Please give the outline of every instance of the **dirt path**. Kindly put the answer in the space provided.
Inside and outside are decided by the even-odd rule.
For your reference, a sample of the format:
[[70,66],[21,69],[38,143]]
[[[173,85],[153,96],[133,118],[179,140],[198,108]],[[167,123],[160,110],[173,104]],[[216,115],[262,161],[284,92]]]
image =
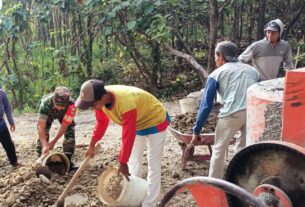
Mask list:
[[[35,146],[35,141],[37,137],[36,122],[36,118],[37,114],[26,114],[21,116],[15,117],[16,121],[16,130],[12,135],[17,147],[18,156],[26,165],[25,167],[14,169],[8,163],[4,150],[0,146],[0,200],[1,206],[26,207],[33,206],[53,206],[58,197],[73,175],[72,172],[65,176],[53,175],[50,183],[45,183],[34,174],[32,167],[36,159]],[[98,177],[101,172],[109,166],[117,166],[117,157],[119,152],[121,139],[121,127],[111,123],[102,141],[102,149],[100,153],[94,157],[90,164],[78,181],[70,194],[79,193],[86,193],[90,199],[82,206],[104,206],[97,196],[96,189]],[[181,159],[181,151],[175,138],[168,132],[164,152],[164,158],[162,162],[162,194],[165,192],[178,181],[196,175],[206,176],[208,172],[209,162],[200,163],[188,162],[186,171],[181,171],[180,167]],[[89,142],[94,127],[95,117],[93,111],[86,111],[78,114],[76,118],[76,138],[77,146],[75,159],[78,164],[82,163],[86,146]],[[174,199],[169,206],[196,206],[194,202],[187,193],[182,193]],[[164,103],[172,117],[181,113],[178,102]],[[59,125],[56,123],[52,128],[51,133],[57,132]],[[202,152],[207,149],[199,147],[196,151]],[[143,164],[147,168],[147,161]],[[56,146],[61,148],[61,143]],[[143,171],[147,173],[147,169]]]

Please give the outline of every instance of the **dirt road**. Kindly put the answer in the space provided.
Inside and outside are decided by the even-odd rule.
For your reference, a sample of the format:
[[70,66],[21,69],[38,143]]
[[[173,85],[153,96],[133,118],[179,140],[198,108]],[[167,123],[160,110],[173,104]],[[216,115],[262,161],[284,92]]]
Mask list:
[[[73,175],[72,172],[64,176],[52,175],[51,182],[47,183],[36,177],[32,168],[36,159],[35,146],[35,142],[37,138],[36,121],[37,114],[23,114],[25,115],[15,117],[16,121],[16,130],[12,135],[14,141],[15,141],[19,158],[27,166],[17,169],[13,169],[9,164],[4,151],[0,146],[0,206],[27,207],[31,206],[36,207],[53,206],[59,196]],[[95,156],[84,173],[80,178],[70,194],[79,193],[84,193],[88,195],[89,199],[83,206],[104,206],[98,197],[96,192],[97,180],[100,173],[109,166],[117,166],[117,157],[120,149],[121,137],[121,127],[111,123],[102,141],[102,149],[100,153]],[[162,162],[162,191],[161,196],[165,192],[178,181],[195,175],[206,176],[208,173],[209,162],[201,163],[189,162],[185,171],[181,171],[180,167],[181,157],[181,151],[175,138],[168,132],[164,152],[164,158]],[[79,164],[83,161],[86,146],[89,142],[94,126],[95,119],[93,110],[79,113],[76,117],[76,140],[78,147],[76,151],[75,161]],[[196,206],[194,202],[187,193],[182,193],[174,199],[169,206]],[[178,102],[164,103],[171,116],[181,113]],[[59,125],[56,123],[50,132],[54,134],[58,129]],[[207,150],[203,147],[195,150],[201,152]],[[61,150],[61,143],[55,145]],[[147,163],[148,162],[144,162],[144,167],[147,168]],[[143,171],[147,173],[147,169]]]

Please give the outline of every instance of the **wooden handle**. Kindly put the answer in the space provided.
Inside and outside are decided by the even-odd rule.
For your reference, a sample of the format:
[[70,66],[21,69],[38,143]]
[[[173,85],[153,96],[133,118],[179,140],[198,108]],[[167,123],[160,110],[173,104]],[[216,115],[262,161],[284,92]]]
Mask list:
[[[89,162],[91,158],[90,156],[87,156],[78,169],[75,173],[67,186],[58,199],[56,205],[58,206],[56,207],[60,207],[64,206],[64,200],[67,195],[71,190],[75,183],[77,179],[81,174],[82,172],[85,168]],[[99,151],[101,147],[100,143],[97,143],[94,150],[95,154]]]

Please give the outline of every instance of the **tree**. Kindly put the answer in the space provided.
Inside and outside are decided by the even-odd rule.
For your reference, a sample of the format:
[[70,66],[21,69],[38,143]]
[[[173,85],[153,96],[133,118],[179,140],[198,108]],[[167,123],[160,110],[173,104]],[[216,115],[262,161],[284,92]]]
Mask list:
[[209,43],[209,47],[208,60],[208,64],[207,69],[209,73],[212,72],[215,67],[214,53],[216,42],[217,36],[218,18],[218,11],[217,0],[209,0],[210,16],[210,33],[209,38],[210,36]]

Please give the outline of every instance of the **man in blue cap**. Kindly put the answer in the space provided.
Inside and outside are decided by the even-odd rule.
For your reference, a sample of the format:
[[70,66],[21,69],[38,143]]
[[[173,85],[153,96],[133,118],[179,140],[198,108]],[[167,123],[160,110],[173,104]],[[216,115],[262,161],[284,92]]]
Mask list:
[[257,69],[261,76],[261,80],[267,80],[277,78],[282,61],[285,70],[294,69],[292,54],[291,49],[288,42],[281,39],[282,34],[284,29],[284,25],[280,19],[276,19],[267,23],[264,30],[265,32],[265,38],[252,44],[238,57],[239,61],[244,63],[248,63],[252,61],[252,65]]

